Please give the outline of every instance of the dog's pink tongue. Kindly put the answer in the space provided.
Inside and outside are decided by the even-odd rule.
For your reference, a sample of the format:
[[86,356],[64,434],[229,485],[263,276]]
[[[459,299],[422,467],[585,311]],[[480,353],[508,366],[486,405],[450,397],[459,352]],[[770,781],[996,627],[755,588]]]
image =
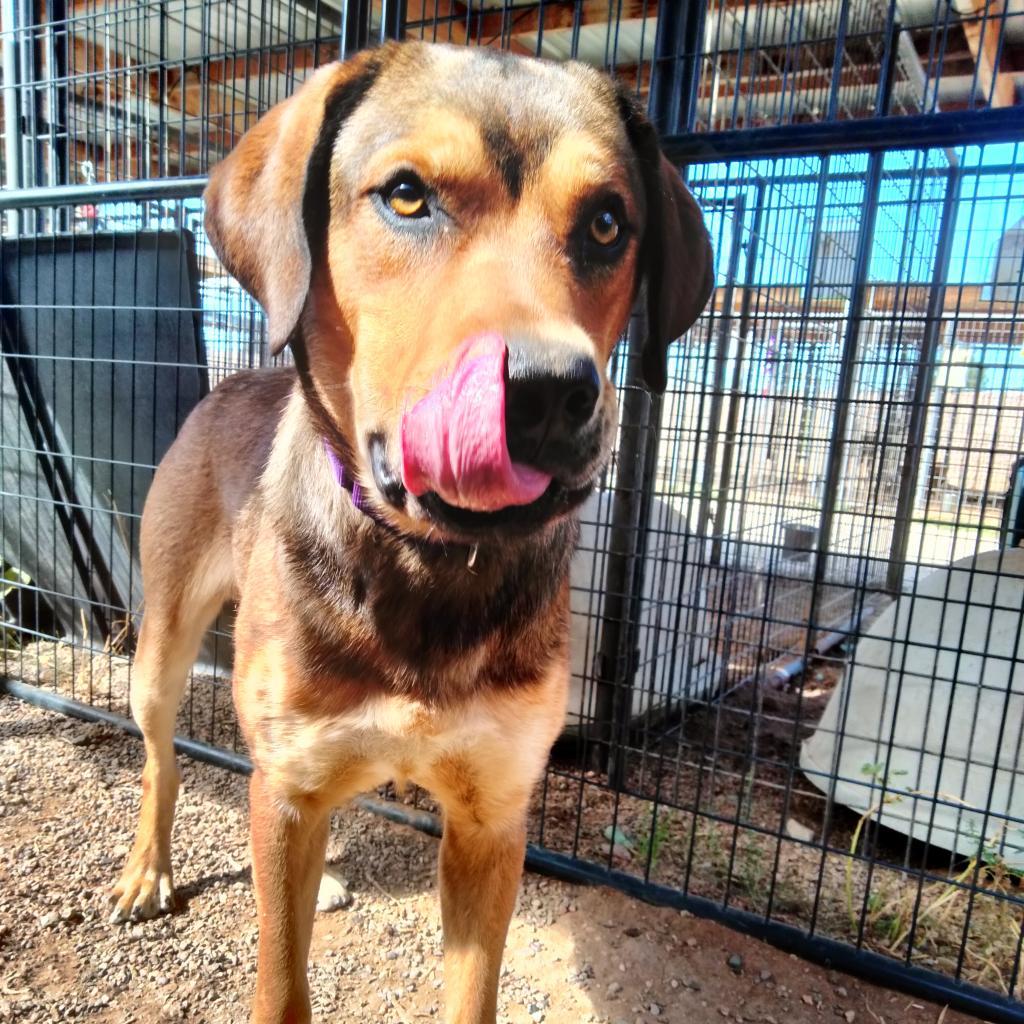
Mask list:
[[401,427],[403,483],[416,497],[433,490],[448,504],[477,511],[492,511],[510,506],[527,504],[542,496],[552,478],[547,474],[511,461],[506,444],[504,371],[506,351],[504,341],[496,334],[487,334],[468,341],[460,352],[454,371],[404,414]]

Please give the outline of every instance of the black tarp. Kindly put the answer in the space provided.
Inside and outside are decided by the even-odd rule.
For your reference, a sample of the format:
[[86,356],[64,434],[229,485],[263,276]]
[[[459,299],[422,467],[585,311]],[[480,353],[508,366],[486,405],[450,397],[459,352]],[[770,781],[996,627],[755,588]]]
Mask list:
[[0,502],[5,562],[27,574],[51,608],[64,634],[88,632],[92,641],[120,631],[126,610],[138,609],[142,597],[137,558],[138,523],[155,465],[166,451],[189,412],[208,389],[201,325],[195,241],[188,231],[141,231],[4,239],[1,256],[3,365],[0,389]]

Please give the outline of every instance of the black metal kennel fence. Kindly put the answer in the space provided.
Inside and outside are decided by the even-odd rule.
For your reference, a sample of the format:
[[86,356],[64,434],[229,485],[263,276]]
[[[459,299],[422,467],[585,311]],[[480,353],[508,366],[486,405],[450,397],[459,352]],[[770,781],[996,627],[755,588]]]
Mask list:
[[[415,37],[583,61],[608,69],[638,91],[705,209],[718,258],[718,288],[705,316],[673,350],[669,390],[660,398],[643,389],[631,358],[643,325],[634,325],[615,369],[622,409],[617,459],[586,511],[583,542],[573,569],[573,692],[567,724],[533,811],[530,859],[535,865],[704,913],[803,953],[957,1005],[990,1020],[1024,1020],[1020,999],[1024,855],[1024,554],[1024,337],[1018,328],[1024,263],[1024,10],[1013,0],[718,0],[686,4],[649,0],[352,2],[3,0],[2,383],[0,387],[0,521],[3,529],[4,677],[8,693],[70,713],[125,725],[139,584],[134,540],[151,472],[194,402],[231,371],[268,362],[262,313],[220,266],[202,230],[202,177],[255,120],[319,64],[385,37]],[[230,705],[230,608],[203,648],[179,722],[183,750],[242,770],[247,766]],[[437,830],[427,795],[415,804],[374,799],[374,809]]]

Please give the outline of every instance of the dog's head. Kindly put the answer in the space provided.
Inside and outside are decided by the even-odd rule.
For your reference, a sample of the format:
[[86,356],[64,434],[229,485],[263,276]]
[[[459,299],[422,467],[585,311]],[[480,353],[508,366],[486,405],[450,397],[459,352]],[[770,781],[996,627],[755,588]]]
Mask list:
[[654,132],[634,102],[607,77],[581,64],[555,64],[469,48],[406,44],[388,46],[318,70],[295,95],[269,112],[212,173],[207,191],[207,230],[224,264],[266,309],[273,351],[290,344],[320,430],[360,479],[379,512],[404,531],[470,539],[494,530],[538,528],[583,500],[608,458],[615,420],[615,396],[606,369],[641,284],[645,283],[650,335],[643,354],[643,372],[653,389],[666,386],[666,347],[697,319],[713,287],[711,249],[698,206],[658,147]]

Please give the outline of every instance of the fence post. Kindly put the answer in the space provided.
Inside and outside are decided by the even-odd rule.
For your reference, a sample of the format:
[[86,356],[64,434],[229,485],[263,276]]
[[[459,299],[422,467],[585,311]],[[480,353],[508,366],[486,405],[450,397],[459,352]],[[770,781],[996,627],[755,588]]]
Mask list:
[[603,587],[598,665],[595,701],[594,744],[589,745],[591,768],[607,771],[613,788],[622,785],[625,763],[621,753],[632,708],[632,685],[636,667],[633,653],[638,609],[636,575],[643,559],[641,517],[647,445],[658,443],[649,434],[651,396],[642,380],[641,353],[647,329],[644,316],[634,311],[627,331],[624,388],[620,413],[621,437],[617,458],[612,499],[608,556]]
[[[712,548],[710,564],[718,565],[722,546],[719,531],[724,526],[725,498],[721,489],[716,496],[715,511],[712,518],[711,506],[714,489],[715,466],[721,430],[721,418],[725,395],[725,374],[730,346],[735,290],[742,250],[745,216],[745,197],[741,194],[733,199],[733,225],[727,274],[718,333],[718,343],[715,355],[714,374],[708,418],[708,432],[700,508],[697,524],[698,531],[703,531],[712,522]],[[723,472],[727,468],[724,461]]]
[[952,167],[947,175],[947,182],[939,228],[936,254],[926,310],[925,325],[914,383],[907,445],[902,467],[893,528],[886,585],[891,593],[898,594],[902,591],[909,540],[910,523],[914,508],[920,462],[929,410],[928,401],[935,379],[937,355],[941,341],[946,287],[950,261],[962,172],[959,167]]
[[806,655],[810,655],[814,649],[815,623],[826,573],[846,442],[846,430],[859,350],[860,333],[863,320],[871,251],[873,246],[884,158],[884,152],[874,152],[869,155],[864,197],[864,214],[858,237],[846,326],[843,337],[834,411],[830,433],[831,441],[826,464],[808,620]]
[[342,0],[341,15],[342,24],[340,41],[342,61],[347,59],[369,45],[371,0]]
[[[643,589],[644,560],[651,507],[651,489],[656,471],[662,399],[647,390],[641,371],[641,354],[647,331],[646,318],[633,313],[627,335],[626,367],[621,414],[621,435],[616,473],[601,619],[593,729],[595,741],[588,746],[591,768],[608,771],[610,786],[620,787],[624,781],[625,759],[620,755],[628,736],[636,662],[635,647]],[[661,0],[647,114],[663,134],[678,122],[680,98],[691,99],[694,89],[704,2],[677,4],[670,0]],[[688,47],[681,59],[680,45]]]
[[379,38],[382,43],[387,40],[401,40],[404,36],[407,15],[407,0],[382,0],[381,20]]

